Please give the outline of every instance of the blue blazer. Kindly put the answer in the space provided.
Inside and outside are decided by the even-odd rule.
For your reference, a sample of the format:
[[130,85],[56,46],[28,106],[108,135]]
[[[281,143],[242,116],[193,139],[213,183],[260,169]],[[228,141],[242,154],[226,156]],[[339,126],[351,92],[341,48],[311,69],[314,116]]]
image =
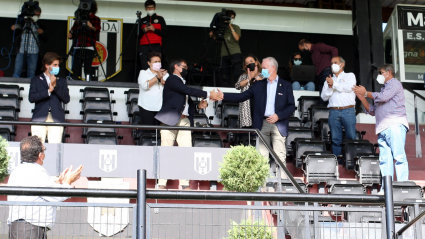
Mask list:
[[[155,118],[161,122],[167,125],[172,126],[176,125],[180,119],[182,114],[185,107],[186,99],[186,95],[191,96],[207,98],[207,92],[189,87],[185,85],[181,79],[176,75],[172,75],[168,77],[164,86],[163,95],[163,103],[160,111],[156,114]],[[193,128],[194,123],[193,120],[193,116],[195,113],[196,107],[190,97],[188,98],[189,110],[188,108],[190,124]]]
[[62,106],[62,103],[66,104],[70,102],[70,97],[66,79],[57,77],[57,81],[56,86],[49,96],[48,91],[48,85],[44,73],[34,77],[31,80],[29,95],[29,99],[30,103],[35,103],[33,114],[31,121],[38,122],[44,122],[46,119],[50,108],[54,122],[65,122],[65,117],[64,110]]
[[[255,82],[251,88],[242,93],[224,93],[224,97],[223,101],[234,102],[242,102],[248,99],[251,99],[251,105],[253,106],[252,113],[253,127],[260,130],[262,129],[263,121],[265,114],[267,99],[267,79]],[[288,135],[288,131],[289,117],[291,117],[295,110],[295,105],[292,87],[290,83],[282,78],[278,77],[278,83],[275,101],[275,112],[280,119],[275,123],[277,126],[281,135],[285,137]]]

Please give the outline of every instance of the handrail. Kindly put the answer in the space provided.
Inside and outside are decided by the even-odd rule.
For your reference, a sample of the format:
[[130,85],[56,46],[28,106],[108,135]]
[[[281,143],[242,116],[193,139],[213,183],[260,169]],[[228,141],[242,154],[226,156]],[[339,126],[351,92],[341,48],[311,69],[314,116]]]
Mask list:
[[401,235],[408,229],[415,224],[423,217],[425,216],[425,211],[421,212],[418,216],[413,219],[408,223],[400,229],[396,233],[397,237]]
[[414,95],[425,101],[425,97],[419,94],[409,87],[405,85],[407,84],[403,83],[402,82],[402,87],[403,85],[404,89],[408,91]]
[[[297,202],[314,202],[328,204],[339,204],[343,203],[354,204],[384,205],[384,196],[378,195],[364,195],[310,194],[305,194],[293,193],[295,194],[261,192],[249,193],[214,191],[186,191],[146,190],[146,199],[153,199],[180,200],[197,200],[220,201],[264,201]],[[100,189],[74,189],[68,188],[16,187],[11,187],[5,186],[0,188],[0,195],[45,196],[70,197],[94,197],[117,198],[137,198],[137,190]]]
[[[28,125],[51,126],[78,127],[86,127],[109,128],[126,128],[137,129],[156,130],[160,129],[173,130],[203,131],[222,132],[242,132],[249,133],[254,132],[265,146],[268,151],[269,151],[273,158],[286,174],[288,178],[300,194],[305,194],[301,187],[277,155],[269,144],[265,139],[260,130],[256,129],[241,129],[217,128],[213,127],[209,128],[195,127],[186,127],[164,126],[155,126],[133,125],[111,124],[100,124],[78,123],[66,123],[44,122],[35,122],[13,121],[0,121],[0,125]],[[278,175],[280,175],[280,171],[278,169]],[[281,186],[279,183],[279,187]]]

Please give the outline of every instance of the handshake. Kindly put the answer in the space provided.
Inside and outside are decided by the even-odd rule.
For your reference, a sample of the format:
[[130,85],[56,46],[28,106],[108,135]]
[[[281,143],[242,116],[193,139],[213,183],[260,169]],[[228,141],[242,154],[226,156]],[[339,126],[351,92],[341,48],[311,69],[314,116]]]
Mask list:
[[216,93],[215,89],[214,91],[213,89],[210,93],[210,100],[213,101],[219,101],[223,100],[224,96],[223,92],[221,92],[218,88]]

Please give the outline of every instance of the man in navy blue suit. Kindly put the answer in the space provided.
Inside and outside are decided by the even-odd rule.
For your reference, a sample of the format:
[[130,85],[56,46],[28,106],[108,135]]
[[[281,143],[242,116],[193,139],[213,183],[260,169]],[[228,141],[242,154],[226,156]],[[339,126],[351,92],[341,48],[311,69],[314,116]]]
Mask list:
[[[59,73],[59,64],[62,60],[58,54],[51,52],[49,52],[44,55],[42,62],[42,69],[43,73],[32,78],[29,93],[29,100],[31,103],[35,103],[33,114],[31,121],[36,122],[65,122],[65,117],[64,110],[61,103],[67,104],[70,100],[70,97],[66,79],[55,76]],[[44,143],[47,135],[49,143],[61,143],[62,141],[63,127],[59,126],[39,126],[33,125],[31,128],[32,135],[36,135],[40,137]]]
[[[188,127],[194,126],[193,117],[197,108],[189,96],[199,97],[204,99],[209,98],[213,100],[221,100],[221,94],[214,91],[208,92],[192,88],[185,85],[186,81],[183,79],[187,74],[187,65],[185,61],[181,59],[171,61],[170,68],[173,75],[169,77],[164,85],[163,96],[163,103],[162,107],[155,117],[162,125]],[[179,147],[192,147],[191,131],[183,130],[161,130],[161,146],[173,146],[175,141],[177,141]],[[189,180],[180,180],[180,186],[184,189],[189,189]],[[160,179],[158,185],[160,189],[165,189],[167,181],[166,179]],[[202,100],[198,105],[198,109],[202,109],[208,106],[206,100]]]
[[[262,74],[265,78],[262,80],[257,80],[250,89],[242,93],[224,93],[223,101],[236,102],[242,102],[248,99],[252,99],[253,105],[253,110],[252,114],[253,120],[253,128],[259,129],[264,136],[266,141],[272,144],[274,150],[284,164],[286,164],[286,147],[285,143],[288,132],[289,117],[294,113],[295,109],[294,97],[291,84],[287,81],[277,75],[278,64],[274,57],[266,57],[262,63]],[[260,152],[263,156],[268,158],[269,153],[265,146],[261,143],[259,147]]]

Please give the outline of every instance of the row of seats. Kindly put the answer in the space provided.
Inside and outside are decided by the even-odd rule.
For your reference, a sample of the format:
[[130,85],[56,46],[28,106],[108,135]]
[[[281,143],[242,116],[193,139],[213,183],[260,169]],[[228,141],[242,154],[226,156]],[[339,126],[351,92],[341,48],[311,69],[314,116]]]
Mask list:
[[[24,88],[17,85],[10,85],[0,84],[0,121],[16,121],[19,119],[20,105],[22,98],[20,93]],[[4,139],[9,141],[13,141],[16,135],[16,126],[12,125],[0,125],[0,136]]]

